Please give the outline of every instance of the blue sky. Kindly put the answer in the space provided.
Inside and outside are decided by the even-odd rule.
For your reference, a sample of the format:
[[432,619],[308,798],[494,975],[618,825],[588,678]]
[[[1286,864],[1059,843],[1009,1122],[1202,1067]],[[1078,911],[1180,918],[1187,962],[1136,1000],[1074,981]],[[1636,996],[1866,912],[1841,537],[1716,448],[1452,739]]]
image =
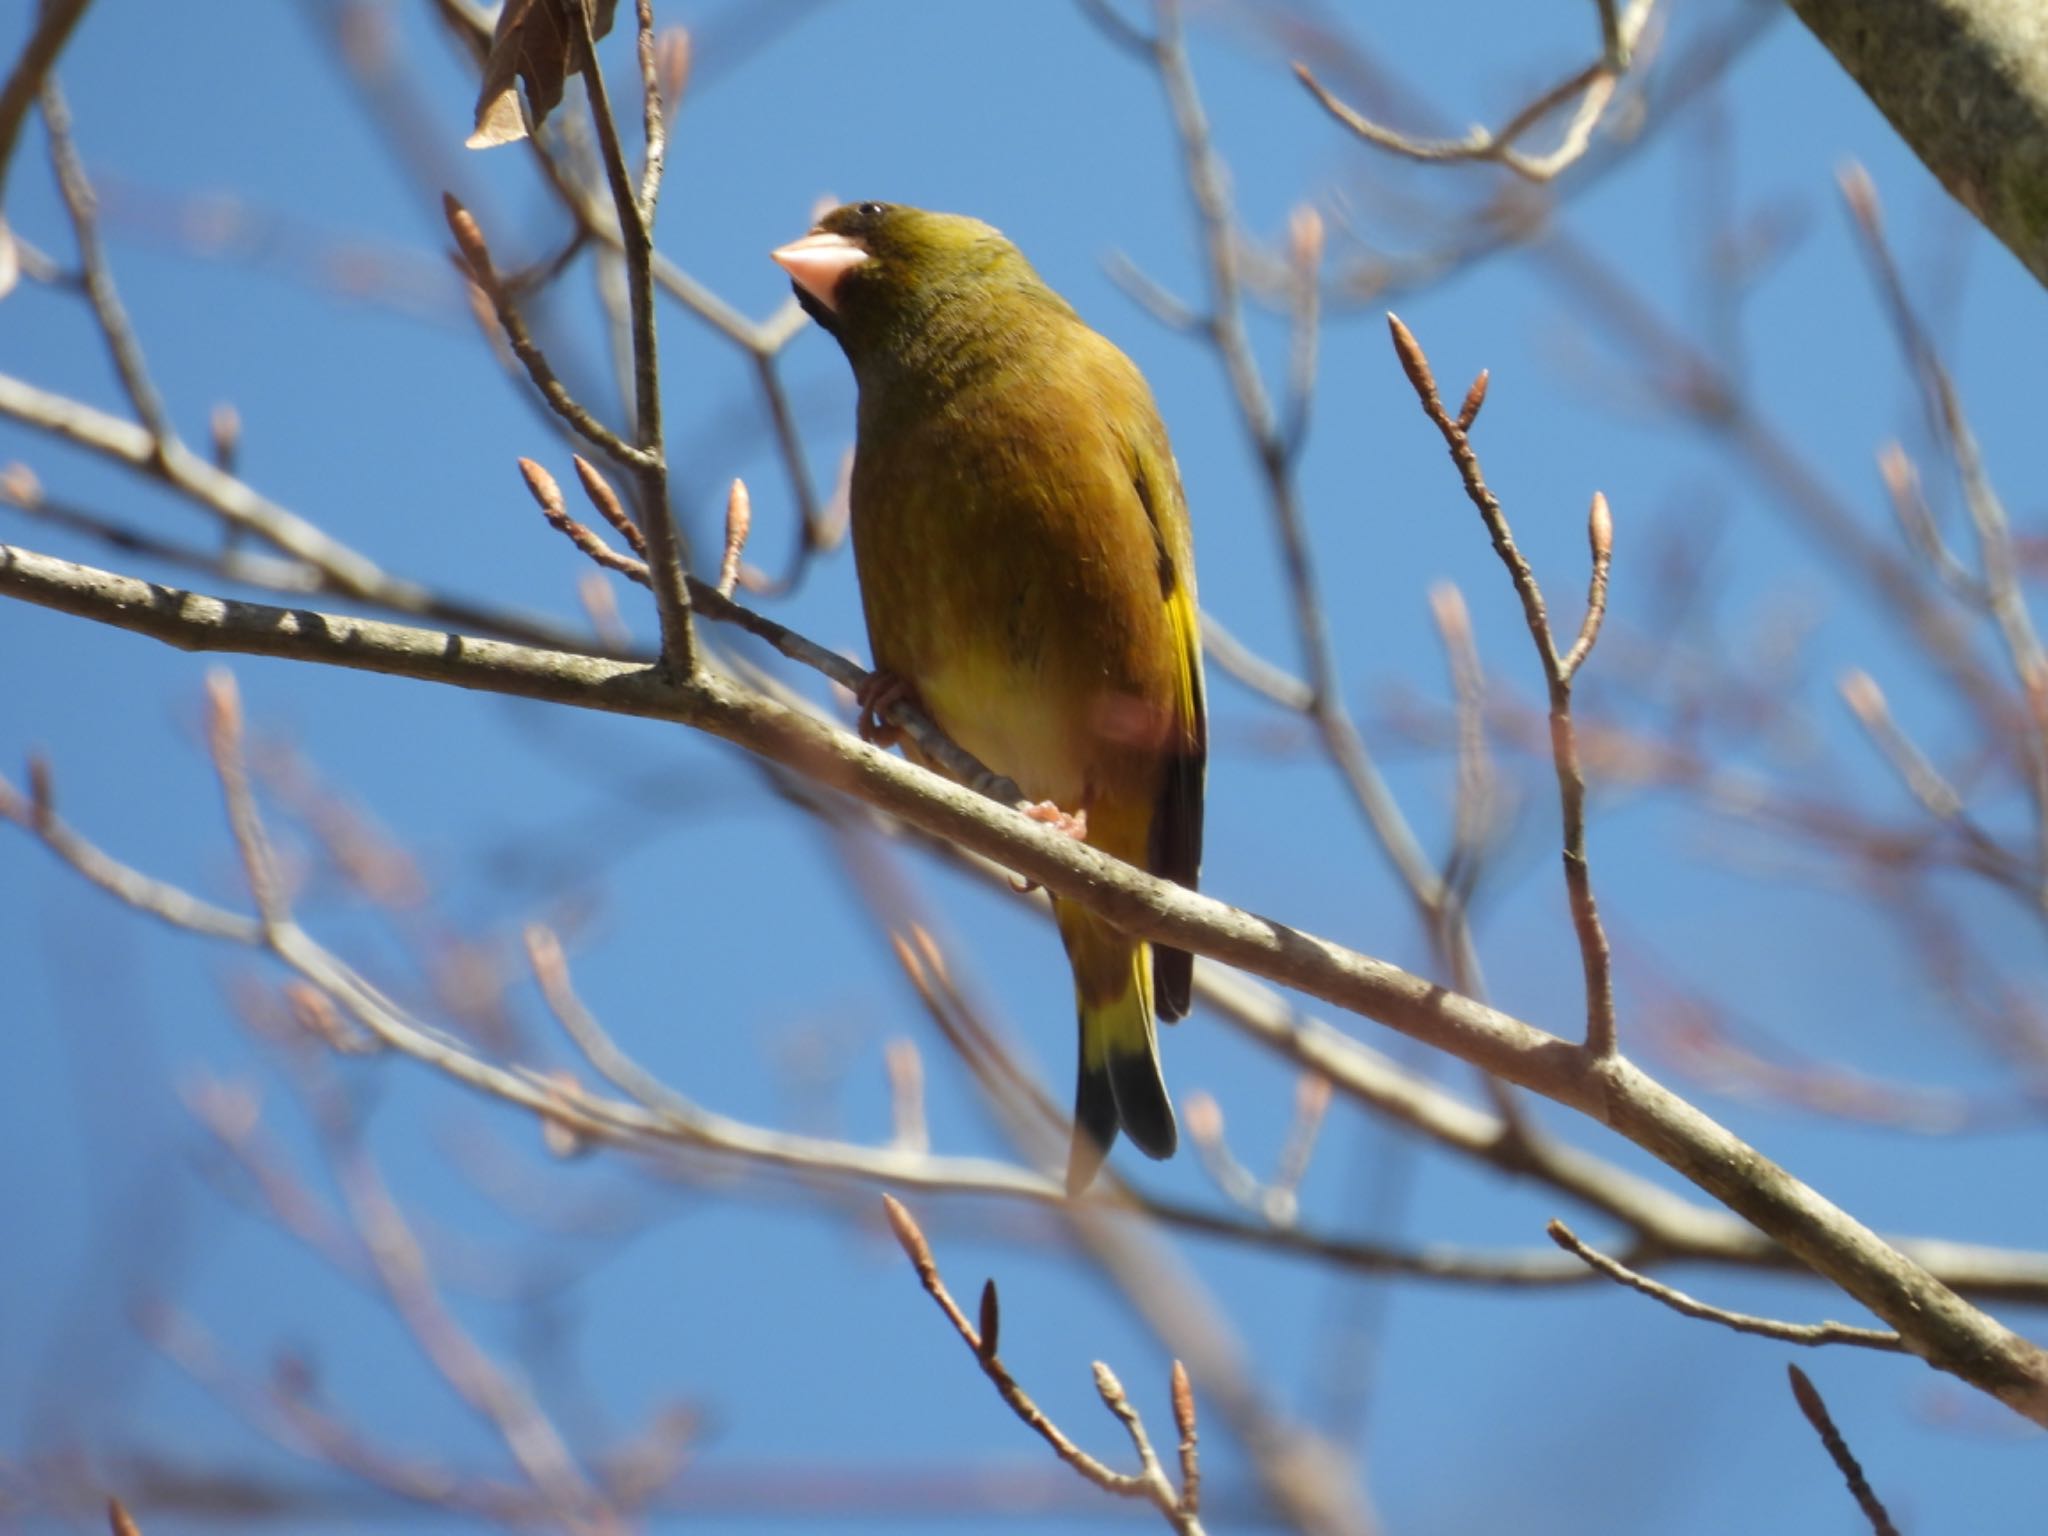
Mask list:
[[[216,401],[241,412],[243,476],[400,574],[577,624],[582,562],[534,516],[512,461],[568,457],[488,360],[441,256],[440,176],[482,217],[504,266],[546,251],[553,227],[522,152],[464,153],[472,88],[421,5],[387,10],[445,172],[403,175],[351,90],[322,6],[236,0],[205,10],[100,0],[61,66],[126,301],[180,429],[200,443]],[[744,760],[682,732],[358,675],[236,661],[249,716],[416,853],[447,928],[498,952],[537,914],[564,923],[584,996],[643,1062],[721,1112],[869,1140],[887,1135],[884,1042],[920,1043],[941,1148],[1001,1150],[818,831],[769,799]],[[146,1276],[259,1374],[280,1349],[308,1355],[337,1410],[395,1442],[498,1471],[503,1458],[358,1289],[220,1193],[180,1093],[211,1077],[260,1086],[265,1124],[309,1171],[317,1154],[273,1055],[235,1023],[226,996],[261,966],[128,915],[17,836],[0,839],[0,951],[12,1062],[0,1082],[0,1461],[85,1443],[319,1481],[152,1354],[124,1316]],[[595,1449],[673,1400],[705,1414],[694,1497],[771,1484],[789,1495],[748,1529],[818,1529],[798,1499],[868,1476],[1044,1471],[1050,1462],[980,1380],[855,1189],[843,1203],[660,1183],[603,1158],[551,1163],[521,1118],[386,1061],[346,1067],[384,1168],[427,1230],[479,1335],[529,1366],[578,1445]],[[700,41],[662,203],[661,249],[745,312],[766,315],[786,290],[767,257],[824,193],[951,207],[995,221],[1152,379],[1189,487],[1205,606],[1256,647],[1293,665],[1293,633],[1257,480],[1213,356],[1144,315],[1104,274],[1112,251],[1193,299],[1202,275],[1158,83],[1065,4],[670,3]],[[1542,1294],[1365,1283],[1211,1244],[1184,1253],[1240,1329],[1275,1400],[1313,1422],[1340,1383],[1367,1395],[1356,1445],[1373,1502],[1392,1531],[1856,1530],[1854,1510],[1784,1390],[1785,1347],[1724,1335],[1603,1287]],[[1874,450],[1924,440],[1918,409],[1833,187],[1844,159],[1866,164],[2017,525],[2040,525],[2036,364],[2048,342],[2040,287],[1958,211],[1813,40],[1788,18],[1763,26],[1715,91],[1572,197],[1558,227],[1669,323],[1730,360],[1772,425],[1868,528],[1889,532]],[[1490,260],[1396,301],[1450,387],[1492,368],[1479,448],[1563,623],[1577,622],[1588,496],[1605,491],[1618,526],[1613,620],[1585,680],[1588,702],[1672,623],[1653,575],[1662,551],[1706,569],[1689,645],[1768,684],[1808,723],[1745,760],[1827,800],[1904,818],[1908,802],[1833,697],[1843,667],[1868,668],[1921,741],[1955,767],[1962,712],[1847,575],[1713,439],[1670,415],[1561,282],[1558,248]],[[1675,990],[1706,992],[1770,1051],[1978,1096],[2013,1090],[2007,1066],[1968,1035],[1852,880],[1783,878],[1812,861],[1679,795],[1608,792],[1596,801],[1593,860],[1619,954],[1624,1048],[1874,1227],[2033,1248],[2048,1244],[2030,1173],[2044,1151],[2038,1121],[1946,1139],[1845,1124],[1719,1094],[1659,1054],[1650,1019]],[[1393,719],[1446,696],[1426,591],[1459,583],[1490,675],[1528,699],[1539,682],[1512,595],[1368,304],[1331,314],[1303,487],[1345,689],[1428,848],[1448,838],[1451,764],[1404,741]],[[1591,46],[1591,6],[1300,4],[1191,7],[1194,61],[1246,227],[1272,239],[1303,200],[1342,210],[1391,246],[1428,240],[1392,220],[1404,200],[1468,204],[1498,188],[1485,172],[1392,173],[1302,96],[1260,13],[1334,25],[1459,125],[1500,116]],[[0,773],[45,751],[65,816],[119,857],[229,904],[242,897],[198,729],[207,661],[20,605],[0,605]],[[1267,704],[1216,677],[1206,888],[1409,966],[1428,951],[1328,767]],[[1006,1353],[1049,1411],[1105,1456],[1123,1449],[1087,1384],[1091,1359],[1111,1361],[1163,1435],[1166,1362],[1123,1301],[1039,1219],[935,1205],[930,1228],[956,1292],[1001,1278]],[[2037,1447],[2016,1422],[1913,1363],[1838,1352],[1803,1358],[1902,1523],[1986,1533],[2032,1530]],[[1394,1241],[1536,1246],[1561,1201],[1421,1150],[1339,1104],[1302,1194],[1307,1220]],[[711,544],[729,478],[753,486],[756,561],[781,569],[793,534],[789,494],[738,354],[674,308],[661,317],[671,445],[689,531]],[[1495,1000],[1564,1033],[1581,1010],[1545,772],[1505,758],[1520,810],[1478,911]],[[1069,986],[1050,934],[1013,904],[913,861],[925,902],[992,1011],[1066,1093]],[[1289,1123],[1292,1075],[1200,1013],[1165,1040],[1172,1088],[1218,1094],[1237,1155],[1268,1168]],[[30,286],[0,304],[0,369],[115,410],[120,398],[81,305]],[[26,460],[52,492],[168,535],[205,536],[193,510],[2,422],[0,461]],[[812,475],[828,486],[851,435],[852,382],[827,338],[801,335],[785,357]],[[865,654],[850,560],[839,550],[771,611],[823,642]],[[1715,206],[1790,235],[1754,273],[1730,328],[1705,277]],[[1692,1270],[1674,1279],[1725,1306],[1808,1319],[1855,1311],[1822,1286]],[[2022,987],[2040,981],[2039,931],[1962,885],[1941,897]],[[415,992],[397,941],[330,887],[311,889],[308,923]],[[69,250],[33,128],[9,182],[9,220],[46,249]],[[479,1162],[549,1213],[627,1225],[606,1242],[537,1235],[476,1187]],[[603,378],[582,270],[559,317],[582,380]],[[102,564],[121,558],[0,509],[0,537]],[[1218,1203],[1194,1157],[1135,1171],[1149,1190]],[[1666,58],[1743,13],[1704,2],[1675,7]],[[575,1278],[523,1309],[483,1295],[566,1265]],[[1243,1461],[1217,1426],[1208,1462],[1219,1499],[1244,1489]],[[1560,1113],[1543,1123],[1635,1169],[1647,1160]],[[1285,360],[1285,326],[1261,318],[1254,335],[1270,374]],[[539,1050],[556,1048],[525,992],[514,1002]],[[901,1529],[890,1511],[832,1528]],[[1355,1318],[1378,1310],[1361,1368]],[[1464,1069],[1409,1056],[1463,1090]],[[927,1529],[982,1528],[940,1508]]]

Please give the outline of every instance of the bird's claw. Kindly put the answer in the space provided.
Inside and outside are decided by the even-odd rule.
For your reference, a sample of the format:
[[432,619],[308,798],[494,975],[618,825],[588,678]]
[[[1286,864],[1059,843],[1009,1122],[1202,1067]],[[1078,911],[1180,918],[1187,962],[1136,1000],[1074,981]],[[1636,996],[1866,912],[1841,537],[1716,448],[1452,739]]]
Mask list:
[[877,668],[870,673],[854,696],[859,710],[856,723],[857,732],[862,739],[884,750],[894,747],[904,738],[904,730],[886,718],[886,712],[900,703],[909,703],[921,709],[923,705],[913,684],[898,674]]
[[1086,841],[1088,831],[1087,809],[1073,813],[1066,812],[1053,802],[1047,800],[1022,804],[1018,807],[1026,817],[1046,825],[1078,841]]
[[[1086,808],[1076,813],[1067,813],[1050,800],[1020,804],[1017,808],[1028,818],[1046,825],[1078,841],[1086,841],[1088,826]],[[1039,888],[1039,882],[1025,877],[1011,875],[1010,880],[1013,889],[1020,894],[1029,894]]]

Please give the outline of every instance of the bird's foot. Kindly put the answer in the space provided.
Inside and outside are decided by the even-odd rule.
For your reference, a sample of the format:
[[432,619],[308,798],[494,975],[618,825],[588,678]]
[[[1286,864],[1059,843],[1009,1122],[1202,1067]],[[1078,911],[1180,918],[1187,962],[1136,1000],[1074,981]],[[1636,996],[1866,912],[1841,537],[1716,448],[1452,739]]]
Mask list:
[[[1088,826],[1086,809],[1070,814],[1049,800],[1020,804],[1017,808],[1028,818],[1046,825],[1078,841],[1086,841]],[[1023,877],[1011,876],[1012,887],[1020,894],[1028,894],[1039,888],[1038,882]]]
[[1067,813],[1050,800],[1022,804],[1018,808],[1027,818],[1046,825],[1078,841],[1085,841],[1088,833],[1088,821],[1086,808],[1074,813]]
[[862,739],[884,750],[895,747],[904,737],[903,729],[886,719],[886,712],[898,704],[907,702],[922,710],[922,702],[914,685],[898,674],[878,668],[871,672],[855,696],[859,711],[856,724],[857,731]]

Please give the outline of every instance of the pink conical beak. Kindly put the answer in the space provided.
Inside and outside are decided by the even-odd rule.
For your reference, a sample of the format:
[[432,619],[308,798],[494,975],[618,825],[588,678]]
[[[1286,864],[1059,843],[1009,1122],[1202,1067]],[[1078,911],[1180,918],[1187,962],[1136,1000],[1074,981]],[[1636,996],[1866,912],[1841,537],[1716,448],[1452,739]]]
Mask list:
[[836,233],[814,232],[771,252],[771,258],[785,270],[795,282],[828,310],[836,312],[835,291],[846,272],[868,258],[868,253],[848,237]]

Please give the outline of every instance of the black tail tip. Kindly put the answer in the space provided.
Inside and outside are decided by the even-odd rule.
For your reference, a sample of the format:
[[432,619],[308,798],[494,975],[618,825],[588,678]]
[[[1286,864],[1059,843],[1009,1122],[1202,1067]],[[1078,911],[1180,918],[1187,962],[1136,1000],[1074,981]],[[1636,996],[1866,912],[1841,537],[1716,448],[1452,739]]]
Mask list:
[[1115,1056],[1107,1063],[1119,1122],[1125,1134],[1138,1149],[1153,1159],[1169,1159],[1177,1150],[1177,1129],[1174,1111],[1155,1055],[1148,1051]]
[[1074,1127],[1067,1176],[1067,1190],[1070,1195],[1078,1194],[1087,1188],[1099,1170],[1117,1136],[1119,1125],[1118,1107],[1109,1069],[1084,1067],[1078,1074],[1074,1115]]
[[1094,1180],[1120,1130],[1148,1157],[1165,1160],[1177,1151],[1177,1126],[1171,1103],[1154,1059],[1148,1054],[1117,1055],[1097,1069],[1084,1068],[1078,1076],[1073,1131],[1067,1175],[1068,1194],[1080,1194]]

